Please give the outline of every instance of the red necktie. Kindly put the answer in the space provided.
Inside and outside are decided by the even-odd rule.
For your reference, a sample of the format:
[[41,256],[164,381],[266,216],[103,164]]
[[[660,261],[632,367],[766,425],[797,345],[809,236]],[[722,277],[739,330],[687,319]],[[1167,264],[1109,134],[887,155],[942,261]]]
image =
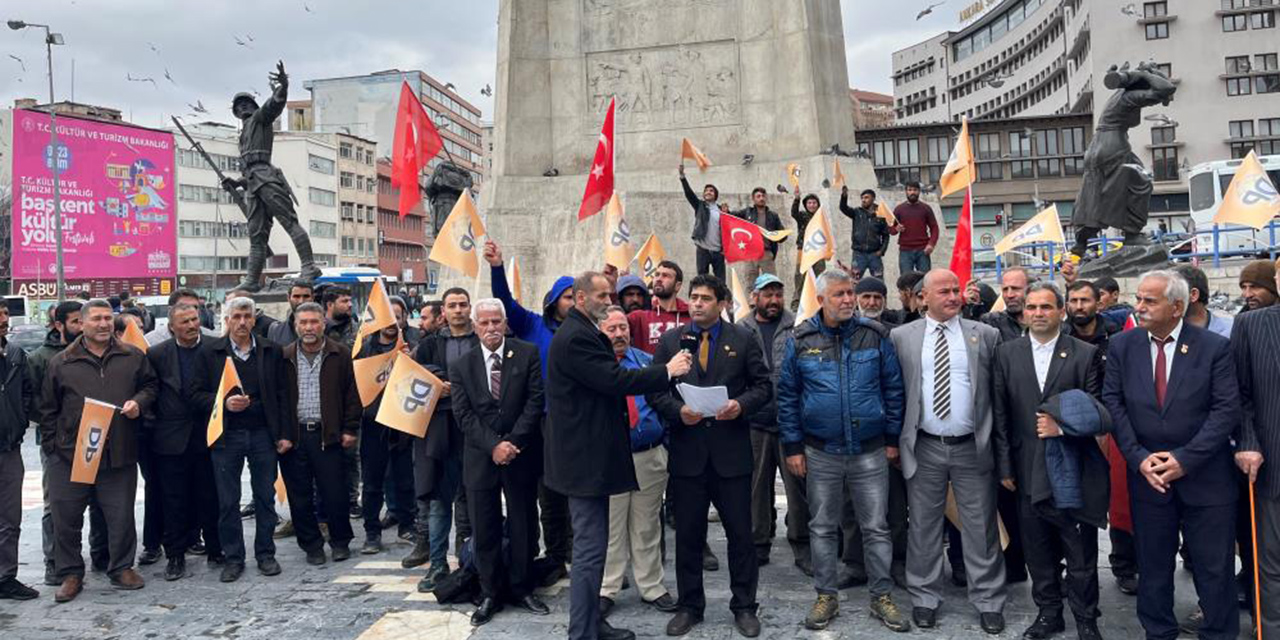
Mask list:
[[1167,373],[1166,358],[1164,346],[1173,341],[1172,335],[1161,340],[1152,336],[1152,342],[1157,346],[1157,354],[1155,362],[1155,390],[1158,407],[1163,408],[1167,386]]
[[629,425],[631,429],[635,429],[639,420],[639,416],[636,401],[634,396],[627,396],[628,411],[629,419]]

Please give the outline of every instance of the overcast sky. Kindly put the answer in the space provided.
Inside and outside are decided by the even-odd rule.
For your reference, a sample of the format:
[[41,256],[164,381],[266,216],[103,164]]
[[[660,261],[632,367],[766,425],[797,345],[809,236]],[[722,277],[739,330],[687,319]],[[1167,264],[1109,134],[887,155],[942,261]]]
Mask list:
[[[188,0],[26,0],[1,3],[0,18],[50,24],[65,36],[66,46],[54,47],[56,92],[59,101],[72,98],[74,61],[74,100],[123,109],[126,118],[143,126],[162,126],[170,115],[186,115],[198,99],[211,113],[201,118],[231,121],[228,107],[231,96],[241,90],[267,91],[266,74],[282,58],[293,82],[292,97],[306,98],[302,83],[308,79],[361,74],[392,68],[419,69],[456,86],[459,93],[482,109],[485,119],[492,118],[492,102],[478,92],[495,78],[497,0],[215,0],[207,3]],[[891,93],[890,56],[893,51],[955,26],[957,8],[941,8],[917,23],[913,15],[931,0],[842,0],[851,87]],[[18,97],[48,98],[43,31],[0,29],[0,100],[7,107]]]

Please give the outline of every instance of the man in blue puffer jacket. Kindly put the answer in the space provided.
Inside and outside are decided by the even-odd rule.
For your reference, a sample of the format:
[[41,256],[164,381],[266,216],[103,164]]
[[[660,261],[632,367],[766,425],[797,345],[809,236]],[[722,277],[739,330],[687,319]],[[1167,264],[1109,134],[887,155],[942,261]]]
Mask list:
[[[501,301],[505,309],[509,329],[516,338],[537,345],[541,359],[543,378],[547,376],[548,352],[552,338],[574,304],[572,293],[573,277],[561,276],[543,298],[541,314],[528,310],[515,300],[507,280],[500,247],[491,240],[486,242],[483,255],[491,268],[491,284],[493,296]],[[546,557],[556,565],[547,576],[545,582],[554,583],[568,574],[565,565],[570,561],[572,533],[570,529],[567,498],[550,490],[540,481],[538,497],[540,520]]]
[[821,309],[817,315],[798,324],[786,345],[777,386],[778,427],[788,470],[806,480],[810,514],[810,547],[818,597],[804,623],[808,629],[824,629],[838,613],[837,548],[845,491],[851,496],[863,537],[870,584],[870,614],[894,631],[907,631],[911,626],[891,598],[892,544],[887,520],[890,462],[896,463],[904,410],[904,386],[899,362],[886,328],[873,320],[855,317],[855,296],[852,278],[841,270],[828,270],[819,277],[816,286]]

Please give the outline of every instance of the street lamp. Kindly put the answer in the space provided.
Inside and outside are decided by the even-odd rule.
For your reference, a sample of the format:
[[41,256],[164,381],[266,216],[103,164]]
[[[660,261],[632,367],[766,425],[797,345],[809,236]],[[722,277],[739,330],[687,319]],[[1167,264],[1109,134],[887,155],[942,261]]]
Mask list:
[[65,41],[61,33],[52,33],[48,25],[29,23],[19,20],[7,20],[7,26],[14,31],[29,28],[40,28],[44,30],[47,53],[49,86],[50,141],[49,162],[53,177],[56,264],[57,296],[59,303],[65,301],[65,285],[63,243],[63,231],[61,207],[58,143],[56,128],[56,111],[55,106],[52,52],[52,45],[63,45]]

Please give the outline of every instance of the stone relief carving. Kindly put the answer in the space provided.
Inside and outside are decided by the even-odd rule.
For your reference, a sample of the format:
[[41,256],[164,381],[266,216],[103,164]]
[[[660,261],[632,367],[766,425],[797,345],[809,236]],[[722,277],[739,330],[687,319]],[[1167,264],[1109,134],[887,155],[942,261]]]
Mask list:
[[[740,119],[740,76],[737,45],[733,40],[707,43],[588,54],[586,62],[588,110],[592,114],[602,114],[612,96],[617,98],[617,127],[624,131],[645,131],[738,124]],[[632,0],[588,0],[588,2],[628,2]]]

